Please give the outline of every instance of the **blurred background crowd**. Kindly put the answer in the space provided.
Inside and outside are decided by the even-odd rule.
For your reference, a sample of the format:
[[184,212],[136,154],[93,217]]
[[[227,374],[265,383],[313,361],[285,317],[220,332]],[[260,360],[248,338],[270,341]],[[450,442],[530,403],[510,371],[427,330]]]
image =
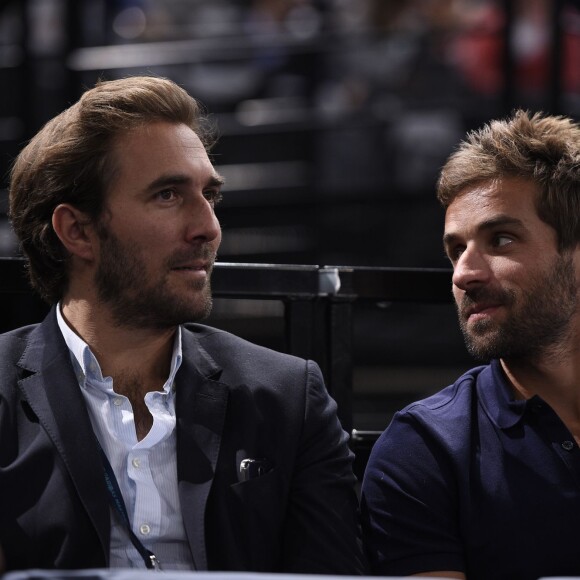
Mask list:
[[[0,256],[17,256],[18,249],[6,217],[6,175],[13,157],[44,122],[77,99],[94,81],[138,74],[164,75],[181,84],[209,110],[221,138],[213,150],[213,161],[228,182],[218,214],[224,231],[220,262],[447,268],[440,241],[443,215],[433,196],[438,169],[465,132],[518,107],[580,117],[580,0],[0,0],[0,234]],[[354,385],[371,400],[388,388],[403,401],[440,387],[457,375],[457,366],[469,366],[458,332],[452,307],[381,304],[358,313],[354,331],[358,362]],[[278,347],[271,328],[278,328],[283,307],[271,302],[243,301],[218,304],[213,318],[252,324],[249,338]]]
[[[517,106],[578,116],[580,112],[580,1],[571,0],[1,0],[0,9],[0,167],[4,173],[21,144],[47,120],[70,103],[98,79],[146,73],[167,76],[183,85],[211,111],[221,137],[213,158],[229,181],[221,218],[226,231],[221,260],[368,265],[444,266],[439,243],[441,215],[432,198],[437,169],[464,132]],[[16,250],[8,228],[2,223],[0,253],[8,256]]]

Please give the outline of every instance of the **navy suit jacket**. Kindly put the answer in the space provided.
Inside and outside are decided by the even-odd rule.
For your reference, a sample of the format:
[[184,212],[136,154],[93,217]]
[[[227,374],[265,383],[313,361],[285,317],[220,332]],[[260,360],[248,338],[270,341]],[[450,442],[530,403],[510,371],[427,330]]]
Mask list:
[[[183,330],[183,362],[176,377],[177,450],[178,482],[183,520],[194,563],[198,570],[361,574],[365,569],[361,546],[351,453],[338,420],[334,401],[328,396],[317,364],[254,345],[221,330],[190,323]],[[7,569],[42,568],[76,569],[107,567],[109,557],[110,511],[101,462],[85,404],[53,309],[43,323],[0,335],[0,545],[4,550]],[[239,465],[243,458],[265,458],[273,468],[266,474],[240,482]]]

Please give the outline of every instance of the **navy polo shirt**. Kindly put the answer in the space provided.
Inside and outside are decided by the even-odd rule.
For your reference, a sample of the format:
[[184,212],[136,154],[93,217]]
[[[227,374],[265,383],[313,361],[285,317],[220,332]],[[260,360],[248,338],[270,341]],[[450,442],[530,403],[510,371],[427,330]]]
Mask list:
[[516,400],[497,360],[488,365],[472,369],[442,391],[399,412],[373,448],[362,485],[363,530],[373,573],[383,575],[404,575],[428,571],[463,571],[469,580],[536,580],[543,576],[580,575],[580,450],[569,431],[551,408],[537,396],[526,401]]

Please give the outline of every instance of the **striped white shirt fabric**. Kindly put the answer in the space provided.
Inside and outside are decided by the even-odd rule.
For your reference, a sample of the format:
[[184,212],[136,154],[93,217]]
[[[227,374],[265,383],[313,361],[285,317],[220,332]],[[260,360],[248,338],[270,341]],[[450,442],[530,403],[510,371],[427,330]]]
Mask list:
[[[98,362],[87,344],[70,328],[61,315],[59,303],[57,310],[58,324],[69,349],[73,366],[88,409],[94,431],[111,464],[121,490],[133,531],[143,544],[157,556],[163,569],[192,570],[194,566],[186,537],[181,514],[177,482],[174,378],[182,360],[181,327],[176,332],[169,376],[161,391],[147,392],[145,402],[153,418],[153,423],[149,433],[139,442],[137,438],[133,410],[129,399],[115,392],[112,378],[103,376]],[[116,512],[111,510],[110,568],[146,568],[142,558],[131,542],[124,525]]]

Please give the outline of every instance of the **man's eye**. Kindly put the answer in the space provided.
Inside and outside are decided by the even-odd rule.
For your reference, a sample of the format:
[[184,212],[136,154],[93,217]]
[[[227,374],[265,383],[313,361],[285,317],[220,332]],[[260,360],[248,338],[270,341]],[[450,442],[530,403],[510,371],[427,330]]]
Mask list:
[[502,247],[508,245],[513,242],[513,238],[507,235],[497,235],[494,239],[494,245],[498,247]]
[[168,190],[163,190],[157,193],[156,196],[159,199],[164,201],[168,201],[172,200],[175,196],[175,192],[170,189],[166,189]]
[[207,200],[212,206],[216,206],[222,199],[222,194],[220,190],[208,190],[204,192],[204,196]]
[[465,249],[465,247],[463,246],[456,246],[454,247],[449,249],[447,253],[447,256],[453,265],[454,264],[458,261]]

